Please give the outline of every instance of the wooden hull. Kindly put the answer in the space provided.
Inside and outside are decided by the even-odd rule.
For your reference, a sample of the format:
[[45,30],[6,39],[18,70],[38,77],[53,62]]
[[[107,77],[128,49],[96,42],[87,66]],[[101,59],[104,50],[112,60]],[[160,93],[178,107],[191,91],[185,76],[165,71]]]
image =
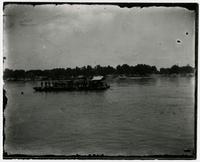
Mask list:
[[94,87],[96,88],[92,87],[78,87],[74,88],[58,87],[34,87],[33,89],[38,92],[49,92],[64,91],[94,91],[105,90],[109,88],[110,88],[110,86],[106,86],[104,87]]

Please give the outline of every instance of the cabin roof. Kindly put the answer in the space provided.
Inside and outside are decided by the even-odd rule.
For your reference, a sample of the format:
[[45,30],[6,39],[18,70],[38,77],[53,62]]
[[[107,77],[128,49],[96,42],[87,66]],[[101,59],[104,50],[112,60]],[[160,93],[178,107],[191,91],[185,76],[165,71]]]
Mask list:
[[82,75],[80,75],[76,78],[79,79],[85,79],[86,77]]
[[104,77],[102,76],[95,76],[90,80],[95,81],[99,81],[104,79]]

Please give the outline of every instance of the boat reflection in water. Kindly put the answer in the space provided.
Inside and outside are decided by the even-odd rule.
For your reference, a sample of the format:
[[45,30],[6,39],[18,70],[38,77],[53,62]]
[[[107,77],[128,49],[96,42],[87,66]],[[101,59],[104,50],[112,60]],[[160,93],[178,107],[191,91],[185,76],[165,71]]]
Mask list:
[[47,92],[52,91],[69,91],[92,90],[105,90],[111,87],[105,82],[105,77],[101,76],[95,76],[91,78],[89,78],[82,76],[80,76],[75,79],[68,80],[62,81],[45,81],[41,82],[41,86],[35,87],[32,88],[36,91],[42,92],[43,91]]

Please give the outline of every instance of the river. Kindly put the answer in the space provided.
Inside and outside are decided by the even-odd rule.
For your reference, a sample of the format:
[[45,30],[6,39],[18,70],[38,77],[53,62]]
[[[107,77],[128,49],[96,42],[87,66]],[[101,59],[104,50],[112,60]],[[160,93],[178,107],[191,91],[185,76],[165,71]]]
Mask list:
[[[32,87],[39,83],[35,82],[5,82],[4,87],[7,91],[8,103],[4,113],[6,121],[4,126],[5,136],[5,142],[4,149],[9,154],[20,154],[43,155],[47,154],[60,155],[73,155],[77,154],[82,155],[94,154],[135,156],[154,155],[191,155],[194,148],[194,101],[195,77],[154,77],[152,78],[134,78],[108,81],[112,88],[105,91],[99,92],[52,92],[48,93],[34,92]],[[184,149],[192,151],[187,152]],[[20,94],[23,90],[24,94]]]

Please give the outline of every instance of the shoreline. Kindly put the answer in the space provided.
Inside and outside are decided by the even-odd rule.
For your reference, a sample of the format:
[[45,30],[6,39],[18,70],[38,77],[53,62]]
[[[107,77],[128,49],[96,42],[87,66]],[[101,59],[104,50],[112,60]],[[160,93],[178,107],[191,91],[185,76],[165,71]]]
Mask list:
[[[121,79],[119,80],[126,79],[132,79],[143,78],[147,78],[164,77],[195,77],[195,73],[188,73],[184,74],[155,74],[139,75],[133,75],[117,74],[113,74],[105,75],[105,78],[108,79],[108,78],[111,79]],[[42,79],[32,79],[28,78],[24,79],[20,78],[21,79],[10,78],[2,80],[5,82],[9,81],[14,82],[18,81],[17,82],[21,81],[25,82],[34,81],[47,81],[51,80],[56,81],[64,81],[76,79],[77,78],[70,78],[56,79],[52,78]]]

